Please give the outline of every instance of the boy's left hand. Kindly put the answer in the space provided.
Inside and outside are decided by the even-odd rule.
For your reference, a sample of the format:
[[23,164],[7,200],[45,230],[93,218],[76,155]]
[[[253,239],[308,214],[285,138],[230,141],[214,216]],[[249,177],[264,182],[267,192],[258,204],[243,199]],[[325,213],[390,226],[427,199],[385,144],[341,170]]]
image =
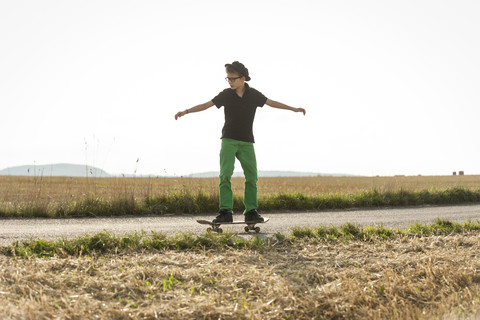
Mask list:
[[295,112],[302,112],[304,116],[306,114],[306,110],[303,108],[296,108]]

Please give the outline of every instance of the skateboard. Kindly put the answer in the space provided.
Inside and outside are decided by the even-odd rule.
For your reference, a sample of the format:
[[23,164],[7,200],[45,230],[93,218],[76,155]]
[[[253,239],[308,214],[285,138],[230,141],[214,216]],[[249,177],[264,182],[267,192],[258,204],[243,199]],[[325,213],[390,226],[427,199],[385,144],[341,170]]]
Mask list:
[[207,232],[211,232],[212,231],[220,233],[224,232],[223,231],[220,227],[220,225],[225,224],[225,225],[238,224],[246,224],[245,228],[244,229],[247,233],[251,230],[256,232],[257,233],[261,232],[260,231],[260,227],[255,227],[255,225],[261,223],[265,223],[269,221],[269,218],[264,218],[264,222],[257,222],[235,221],[231,222],[213,223],[212,221],[202,220],[197,220],[197,223],[210,225],[212,227],[207,228]]

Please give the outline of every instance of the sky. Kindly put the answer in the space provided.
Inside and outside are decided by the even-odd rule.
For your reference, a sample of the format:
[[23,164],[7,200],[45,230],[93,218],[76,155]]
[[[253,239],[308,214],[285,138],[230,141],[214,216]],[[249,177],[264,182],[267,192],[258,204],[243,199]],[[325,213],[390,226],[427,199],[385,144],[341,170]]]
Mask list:
[[258,169],[365,175],[449,175],[462,170],[467,174],[480,174],[480,18],[480,1],[408,0],[396,1],[374,0],[357,1],[285,0],[156,0],[12,1],[0,0],[0,169],[21,165],[64,163],[92,165],[113,174],[162,175],[185,175],[219,169],[220,138],[224,120],[223,109],[212,108],[174,120],[175,113],[210,100],[226,87],[224,64],[236,61],[244,63],[253,79],[248,83],[269,98],[307,111],[306,115],[264,106],[257,109],[254,130]]

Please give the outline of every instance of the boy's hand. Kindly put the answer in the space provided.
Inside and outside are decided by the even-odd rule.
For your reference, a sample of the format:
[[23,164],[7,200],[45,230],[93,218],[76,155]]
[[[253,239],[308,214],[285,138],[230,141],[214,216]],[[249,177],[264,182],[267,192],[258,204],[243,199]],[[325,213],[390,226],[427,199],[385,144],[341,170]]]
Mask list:
[[296,108],[295,112],[302,112],[304,116],[306,114],[306,110],[303,108]]
[[188,113],[186,110],[185,111],[181,111],[176,114],[175,116],[175,120],[176,120],[181,117]]

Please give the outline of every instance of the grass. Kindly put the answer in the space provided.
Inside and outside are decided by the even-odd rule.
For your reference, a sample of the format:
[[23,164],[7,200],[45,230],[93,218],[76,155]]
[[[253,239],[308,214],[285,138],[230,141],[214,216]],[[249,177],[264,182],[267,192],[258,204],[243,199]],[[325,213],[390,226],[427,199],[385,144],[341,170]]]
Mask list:
[[44,318],[187,319],[436,319],[472,319],[480,314],[480,259],[477,248],[480,244],[480,221],[460,224],[443,219],[428,225],[415,224],[405,229],[391,229],[380,226],[359,227],[350,223],[337,227],[295,228],[290,235],[278,234],[263,240],[257,237],[249,239],[238,238],[233,234],[180,235],[171,237],[156,233],[138,233],[116,236],[108,232],[68,240],[60,239],[55,241],[33,240],[2,247],[0,251],[0,314],[7,318]]
[[[84,217],[130,215],[153,215],[188,213],[210,213],[218,211],[218,178],[89,178],[0,176],[0,217]],[[294,210],[298,211],[374,207],[409,206],[433,204],[452,204],[480,202],[480,176],[400,176],[398,177],[313,177],[291,178],[261,178],[258,183],[259,197],[259,209],[263,211],[282,210]],[[243,211],[243,178],[232,178],[232,186],[234,193],[234,211]]]
[[291,235],[287,236],[280,234],[276,234],[271,238],[263,240],[257,237],[247,240],[232,233],[207,233],[200,236],[189,233],[182,233],[168,238],[165,234],[153,232],[149,235],[145,232],[125,234],[120,236],[107,231],[100,233],[71,239],[43,240],[16,241],[12,245],[0,247],[0,253],[7,256],[30,257],[72,256],[127,253],[132,252],[154,252],[170,250],[210,250],[247,249],[261,251],[275,243],[284,242],[292,243],[301,239],[314,239],[318,241],[348,241],[353,240],[364,241],[389,240],[400,237],[422,237],[448,235],[480,231],[480,220],[475,222],[469,221],[462,224],[438,218],[434,223],[429,225],[417,223],[406,229],[394,229],[381,226],[359,226],[349,223],[337,227],[321,225],[315,228],[307,227],[293,227]]
[[367,241],[379,239],[392,239],[399,236],[412,236],[417,237],[437,235],[447,235],[465,232],[475,232],[480,231],[480,221],[475,222],[469,221],[462,224],[443,219],[436,219],[434,223],[429,225],[418,223],[412,225],[406,229],[398,229],[386,228],[382,226],[370,226],[360,227],[350,223],[345,224],[339,227],[330,226],[332,227],[320,226],[316,228],[304,227],[296,227],[292,228],[292,236],[295,238],[311,238],[323,240],[343,239],[344,240],[358,240]]
[[188,233],[180,234],[173,237],[168,237],[163,234],[154,232],[148,235],[144,232],[140,233],[126,234],[122,236],[117,236],[107,231],[93,235],[87,235],[73,239],[41,240],[32,240],[20,242],[14,242],[13,245],[1,247],[0,252],[5,255],[10,256],[26,257],[35,256],[39,257],[66,256],[73,256],[105,254],[115,254],[129,252],[143,252],[150,251],[155,252],[169,250],[193,250],[206,249],[225,250],[228,248],[242,249],[247,248],[259,248],[255,242],[249,242],[241,238],[236,238],[233,234],[227,233],[221,234],[209,233],[202,236],[198,236]]
[[[128,215],[150,215],[212,213],[218,211],[219,201],[217,193],[209,194],[201,190],[194,194],[189,189],[140,199],[134,197],[106,199],[98,196],[86,196],[81,200],[69,202],[40,204],[36,203],[21,203],[13,205],[0,205],[0,217],[39,217],[50,218],[73,217],[117,216]],[[331,194],[308,195],[297,192],[292,194],[280,193],[263,195],[259,195],[259,210],[266,212],[271,211],[287,210],[300,211],[357,208],[410,206],[471,203],[480,203],[480,190],[470,190],[463,187],[450,187],[446,189],[438,189],[414,191],[401,190],[381,192],[377,189],[368,190],[355,194]],[[243,196],[235,195],[234,200],[234,211],[243,211]]]

